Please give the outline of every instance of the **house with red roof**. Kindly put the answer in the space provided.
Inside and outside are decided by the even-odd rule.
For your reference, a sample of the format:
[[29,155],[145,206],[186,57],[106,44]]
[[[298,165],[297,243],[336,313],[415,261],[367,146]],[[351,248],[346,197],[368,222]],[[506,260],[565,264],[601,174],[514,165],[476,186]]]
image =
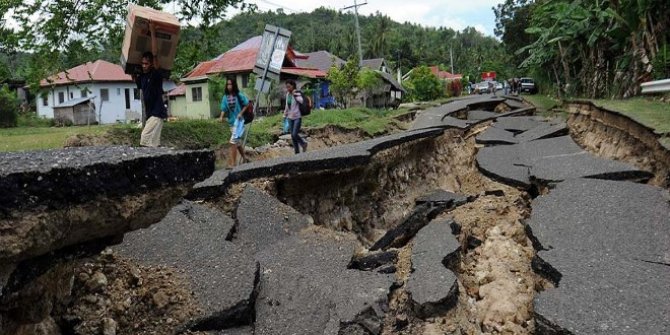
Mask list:
[[[253,70],[257,54],[260,48],[262,37],[257,36],[251,38],[213,59],[199,63],[194,69],[181,78],[182,84],[168,93],[169,102],[168,104],[171,115],[179,117],[192,119],[215,118],[220,115],[220,101],[221,97],[211,91],[212,78],[218,77],[235,78],[239,87],[249,94],[253,92],[253,87],[249,87],[250,78],[254,75]],[[285,80],[291,78],[299,82],[306,82],[310,80],[325,78],[327,72],[314,68],[301,67],[297,65],[296,59],[305,59],[309,56],[298,53],[289,46],[286,53],[282,67],[280,80]],[[266,98],[261,98],[257,104],[261,107],[266,107]],[[253,95],[250,99],[256,99]]]
[[[68,107],[74,100],[78,104],[86,103],[94,108],[95,122],[103,124],[141,120],[142,108],[139,91],[129,75],[125,74],[121,66],[102,60],[98,60],[94,62],[88,62],[41,80],[40,85],[41,93],[36,101],[38,115],[47,118],[54,118],[54,109],[61,107]],[[171,89],[175,86],[173,82],[164,82],[164,90]]]

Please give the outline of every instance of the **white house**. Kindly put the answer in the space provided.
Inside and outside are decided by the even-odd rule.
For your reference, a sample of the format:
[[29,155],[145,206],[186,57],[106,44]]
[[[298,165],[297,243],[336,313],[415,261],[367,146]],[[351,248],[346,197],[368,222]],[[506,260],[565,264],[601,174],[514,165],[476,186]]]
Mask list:
[[[40,85],[42,93],[37,97],[37,115],[49,118],[54,118],[54,108],[71,100],[94,96],[93,103],[95,107],[96,121],[102,124],[121,122],[127,122],[140,119],[142,108],[139,91],[129,75],[125,74],[121,66],[102,60],[83,64],[50,77],[41,81]],[[173,82],[164,82],[164,89],[166,92],[175,87]]]

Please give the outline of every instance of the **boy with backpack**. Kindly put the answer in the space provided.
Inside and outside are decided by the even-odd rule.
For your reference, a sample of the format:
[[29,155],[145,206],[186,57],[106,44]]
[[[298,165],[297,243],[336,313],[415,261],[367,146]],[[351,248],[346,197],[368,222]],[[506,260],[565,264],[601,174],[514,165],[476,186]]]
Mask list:
[[301,91],[296,90],[296,83],[294,80],[288,79],[285,84],[287,92],[286,99],[286,103],[284,111],[284,116],[288,121],[289,131],[290,131],[295,154],[300,153],[300,149],[301,147],[304,153],[307,149],[307,143],[299,134],[301,126],[302,117],[308,115],[311,111],[311,99],[303,95]]

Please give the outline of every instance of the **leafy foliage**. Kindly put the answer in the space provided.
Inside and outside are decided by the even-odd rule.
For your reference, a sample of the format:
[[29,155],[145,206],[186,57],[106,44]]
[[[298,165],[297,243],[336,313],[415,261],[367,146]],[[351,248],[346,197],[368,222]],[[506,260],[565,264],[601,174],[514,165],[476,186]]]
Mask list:
[[328,70],[327,78],[331,83],[330,88],[331,92],[337,101],[343,104],[343,107],[346,108],[351,100],[355,96],[359,73],[359,66],[357,57],[352,57],[340,68],[335,65]]
[[372,93],[372,90],[377,87],[378,87],[382,80],[380,78],[378,73],[374,71],[367,68],[362,68],[359,72],[358,77],[356,83],[357,87],[364,93],[365,103],[364,105],[367,106],[367,100]]
[[415,68],[410,75],[408,80],[406,83],[412,101],[429,101],[434,100],[442,96],[444,92],[443,89],[443,83],[431,72],[429,68],[425,66],[420,66],[422,67]]
[[16,97],[14,93],[10,91],[6,85],[2,85],[0,88],[0,128],[15,127],[17,124],[18,113],[19,107],[19,101]]
[[527,35],[531,37],[530,41],[521,40],[524,46],[517,49],[516,54],[523,59],[521,66],[542,77],[540,81],[552,82],[561,94],[594,97],[632,96],[639,92],[639,84],[664,72],[667,62],[662,47],[670,41],[670,2],[663,0],[643,0],[621,1],[597,0],[539,0],[535,1],[521,0],[508,0],[497,8],[497,32],[511,48],[519,47],[519,41],[507,41],[505,36],[522,35],[518,33],[524,26]]

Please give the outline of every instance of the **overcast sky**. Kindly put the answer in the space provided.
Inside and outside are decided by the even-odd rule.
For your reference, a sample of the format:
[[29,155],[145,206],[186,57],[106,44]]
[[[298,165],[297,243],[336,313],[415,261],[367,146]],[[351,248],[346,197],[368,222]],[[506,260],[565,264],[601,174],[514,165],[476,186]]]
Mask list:
[[[449,27],[460,31],[470,25],[485,34],[492,36],[495,23],[495,16],[491,8],[504,1],[502,0],[367,0],[367,5],[359,7],[359,14],[366,15],[373,14],[377,11],[390,17],[395,21],[402,23],[406,21],[432,27]],[[264,11],[283,7],[286,13],[299,12],[310,12],[314,9],[322,6],[334,9],[340,9],[354,4],[354,0],[333,0],[327,1],[305,0],[249,0],[258,5],[259,9]],[[356,0],[365,4],[365,0]]]
[[[461,30],[468,26],[474,27],[479,31],[487,35],[493,36],[493,31],[495,24],[495,17],[492,8],[504,0],[368,0],[366,5],[359,7],[359,14],[367,16],[378,11],[390,17],[395,21],[402,23],[406,21],[432,27],[447,27],[457,30]],[[256,4],[261,11],[283,9],[288,14],[298,12],[309,12],[321,6],[337,10],[354,4],[354,0],[331,0],[327,1],[307,0],[246,0],[250,2]],[[176,8],[172,5],[167,5],[164,9],[169,12],[174,12]],[[8,22],[10,28],[16,28],[15,22],[11,18]],[[236,10],[231,10],[228,16],[236,14]],[[365,0],[357,0],[359,4],[367,1]],[[4,18],[8,18],[10,13],[6,13]]]

